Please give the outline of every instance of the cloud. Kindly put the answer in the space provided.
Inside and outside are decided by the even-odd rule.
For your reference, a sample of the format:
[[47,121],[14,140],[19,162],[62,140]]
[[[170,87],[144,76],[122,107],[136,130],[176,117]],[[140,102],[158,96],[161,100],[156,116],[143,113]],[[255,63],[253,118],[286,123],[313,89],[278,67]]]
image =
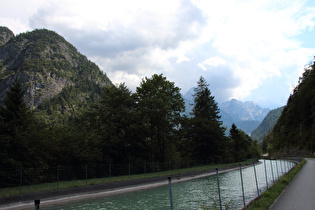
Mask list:
[[216,57],[211,57],[207,59],[201,63],[197,63],[199,64],[197,65],[205,71],[207,70],[206,65],[209,66],[218,67],[216,66],[225,65],[226,63],[226,61],[222,58],[218,56],[214,56]]
[[[162,73],[170,80],[180,87],[184,93],[196,84],[200,76],[205,77],[217,99],[222,101],[234,98],[248,100],[270,101],[274,98],[266,84],[273,86],[277,93],[288,96],[291,87],[302,73],[303,67],[315,53],[314,47],[307,47],[309,43],[306,39],[301,39],[307,31],[308,37],[313,38],[315,21],[315,6],[308,1],[289,0],[276,2],[272,0],[260,1],[253,0],[245,1],[225,0],[221,1],[193,0],[127,1],[123,0],[109,1],[96,1],[59,0],[49,1],[33,0],[29,2],[13,0],[4,0],[5,8],[9,8],[10,12],[1,8],[0,17],[0,24],[4,23],[15,32],[38,28],[46,28],[55,31],[64,37],[90,59],[98,64],[114,83],[125,82],[131,90],[135,90],[143,77]],[[286,85],[285,89],[279,85]]]
[[[308,57],[304,53],[296,54],[296,51],[306,51],[300,48],[300,42],[294,38],[306,28],[310,28],[313,24],[314,15],[310,15],[303,7],[302,2],[292,1],[285,3],[273,3],[273,1],[265,1],[261,2],[253,1],[240,2],[236,1],[223,1],[214,3],[209,1],[196,1],[197,7],[201,9],[207,17],[207,23],[208,30],[204,30],[212,40],[212,47],[218,52],[219,56],[209,58],[198,65],[205,70],[207,66],[214,66],[224,64],[214,62],[219,58],[223,58],[228,61],[226,64],[233,69],[231,76],[240,80],[239,86],[235,87],[230,97],[235,97],[240,99],[248,97],[252,91],[258,88],[267,80],[272,78],[282,76],[285,80],[289,71],[294,71],[296,77],[300,72],[300,68],[290,68],[284,69],[283,67],[301,66],[307,61]],[[290,54],[295,54],[296,58],[291,58]]]
[[[83,53],[88,55],[94,61],[98,63],[105,72],[112,76],[113,80],[118,81],[122,80],[117,78],[127,78],[128,73],[133,80],[138,76],[138,81],[149,74],[166,71],[170,69],[170,59],[176,59],[176,62],[190,61],[183,50],[187,45],[186,41],[190,41],[198,38],[199,32],[206,22],[199,9],[187,1],[161,2],[153,4],[146,3],[141,6],[135,2],[131,5],[124,5],[126,1],[111,2],[109,8],[104,5],[104,11],[99,11],[100,5],[91,6],[91,3],[87,8],[80,2],[76,2],[73,8],[63,1],[56,1],[39,9],[30,19],[31,28],[40,28],[45,27],[56,31],[62,35],[77,47]],[[124,72],[124,77],[116,75],[117,71]],[[112,10],[116,11],[119,13],[114,15]]]

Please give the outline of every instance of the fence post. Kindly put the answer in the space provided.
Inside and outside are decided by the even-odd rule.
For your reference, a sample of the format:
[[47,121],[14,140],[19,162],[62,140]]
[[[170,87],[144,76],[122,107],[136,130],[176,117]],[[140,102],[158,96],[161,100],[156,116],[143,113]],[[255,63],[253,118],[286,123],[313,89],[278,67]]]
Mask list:
[[130,163],[129,161],[128,168],[128,172],[129,182],[130,180]]
[[281,174],[282,177],[284,173],[283,172],[283,168],[282,164],[283,166],[282,162],[283,162],[281,158],[280,162]]
[[85,168],[85,172],[86,184],[87,187],[87,177],[88,179],[87,175],[88,177],[87,165],[86,163]]
[[253,162],[253,166],[254,170],[255,179],[257,191],[258,197],[259,195],[259,190],[257,178],[255,166],[255,162]]
[[272,172],[273,183],[275,183],[275,181],[273,171],[272,160],[270,159],[271,172]]
[[41,200],[38,199],[34,200],[34,208],[35,210],[39,210],[40,208],[40,201]]
[[170,202],[171,210],[173,210],[173,206],[172,193],[171,181],[171,177],[168,177],[169,185],[169,190],[170,198]]
[[216,168],[216,174],[217,180],[218,190],[219,196],[220,210],[222,210],[222,206],[221,199],[220,190],[219,179],[218,172],[218,168]]
[[146,162],[144,162],[144,174],[146,174]]
[[267,176],[266,165],[265,158],[264,160],[264,166],[265,172],[266,184],[267,190],[268,188],[268,181]]
[[171,172],[171,161],[169,161],[169,172]]
[[22,178],[23,172],[22,174],[23,170],[22,172],[23,169],[21,164],[20,171],[20,195],[22,192],[22,184],[23,176]]
[[240,168],[240,172],[241,184],[242,190],[243,202],[245,208],[245,201],[244,188],[243,184],[242,169],[241,164],[239,164]]
[[57,167],[57,192],[59,189],[59,164]]
[[110,183],[111,181],[111,163],[109,163],[109,173]]
[[277,172],[278,178],[277,176],[278,180],[277,178],[278,181],[280,179],[278,167],[277,163],[278,161],[276,159],[276,166]]

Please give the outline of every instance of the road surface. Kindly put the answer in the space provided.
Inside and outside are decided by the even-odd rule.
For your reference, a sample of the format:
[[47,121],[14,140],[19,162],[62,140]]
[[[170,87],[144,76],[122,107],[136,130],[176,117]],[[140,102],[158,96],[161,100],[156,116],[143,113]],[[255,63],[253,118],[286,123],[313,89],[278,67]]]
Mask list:
[[280,196],[270,208],[272,210],[315,210],[315,158],[304,158],[307,162],[304,166],[291,182],[285,189]]

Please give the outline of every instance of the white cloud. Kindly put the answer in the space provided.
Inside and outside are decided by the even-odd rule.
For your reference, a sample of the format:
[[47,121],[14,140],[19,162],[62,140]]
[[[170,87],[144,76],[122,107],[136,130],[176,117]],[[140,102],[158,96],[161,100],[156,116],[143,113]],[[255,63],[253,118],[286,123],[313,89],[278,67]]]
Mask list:
[[[264,88],[268,81],[276,81],[275,77],[281,79],[289,86],[297,80],[302,71],[303,67],[315,53],[313,49],[308,49],[300,46],[308,43],[297,38],[306,31],[312,32],[315,24],[315,7],[306,7],[308,1],[291,0],[285,1],[266,0],[262,1],[251,0],[247,1],[228,0],[218,1],[199,0],[145,1],[138,0],[132,1],[121,0],[113,1],[108,0],[102,1],[92,0],[88,1],[66,0],[43,1],[39,0],[26,1],[10,0],[3,0],[0,10],[0,24],[7,26],[17,33],[36,28],[47,28],[55,31],[64,37],[90,59],[98,64],[107,74],[114,83],[124,82],[133,90],[138,86],[142,78],[157,73],[162,73],[172,80],[185,91],[195,85],[199,77],[203,75],[211,85],[212,92],[221,100],[227,100],[231,98],[245,99],[256,98],[252,94],[260,88]],[[261,100],[269,101],[273,99],[260,95]],[[273,84],[275,89],[283,89],[277,87],[279,83]],[[283,92],[278,94],[288,94]]]
[[[273,1],[265,1],[261,2],[253,1],[222,1],[218,2],[208,1],[195,1],[196,5],[200,8],[207,17],[207,24],[208,30],[204,30],[212,40],[212,47],[216,49],[219,55],[213,58],[224,57],[228,62],[228,66],[233,69],[234,77],[242,81],[239,86],[233,89],[233,97],[240,98],[244,98],[250,95],[252,90],[259,88],[264,81],[269,78],[283,76],[285,80],[287,72],[282,68],[285,66],[296,66],[297,61],[301,65],[301,60],[306,61],[308,56],[305,57],[305,53],[300,54],[293,58],[285,59],[295,52],[301,50],[300,42],[293,37],[303,32],[302,30],[313,25],[314,15],[309,14],[302,8],[303,4],[299,1],[293,1],[277,3]],[[210,66],[216,66],[224,64],[224,62],[220,63],[217,59],[209,59],[198,64],[203,70],[206,70],[206,63]],[[276,59],[281,55],[283,59]],[[294,70],[299,72],[301,70]]]
[[201,63],[203,64],[207,64],[205,65],[216,67],[220,65],[225,65],[226,63],[226,61],[222,58],[218,56],[214,56],[216,57],[211,57],[206,60],[203,62]]

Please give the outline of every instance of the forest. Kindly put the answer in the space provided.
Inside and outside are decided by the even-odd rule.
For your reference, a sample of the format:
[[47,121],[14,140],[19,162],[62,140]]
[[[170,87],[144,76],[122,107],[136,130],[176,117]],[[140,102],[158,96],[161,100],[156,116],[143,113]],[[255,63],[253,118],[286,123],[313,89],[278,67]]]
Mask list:
[[[132,163],[141,167],[146,163],[149,171],[150,163],[159,163],[166,171],[171,162],[176,168],[182,163],[229,163],[261,156],[260,145],[248,135],[234,124],[228,132],[222,124],[219,108],[206,80],[201,76],[194,90],[191,113],[185,115],[185,104],[179,88],[162,74],[144,78],[134,92],[130,91],[124,83],[113,85],[107,76],[95,64],[79,53],[77,49],[56,33],[43,29],[25,33],[12,38],[0,47],[3,59],[0,63],[0,76],[1,84],[11,84],[0,104],[0,168],[0,179],[7,176],[2,171],[18,170],[23,167],[23,171],[32,174],[35,170],[39,173],[53,167],[90,167],[107,164],[115,165]],[[314,62],[307,67],[296,88],[289,98],[286,106],[276,113],[282,116],[275,122],[278,117],[271,117],[274,127],[269,134],[263,137],[262,148],[271,155],[280,156],[307,154],[314,152],[315,111],[314,72]],[[62,85],[60,92],[55,90]],[[120,173],[117,168],[114,173]]]
[[315,82],[315,63],[313,60],[305,69],[305,70],[293,92],[288,99],[287,104],[284,108],[280,117],[271,131],[263,140],[263,145],[270,154],[277,156],[293,156],[300,155],[305,156],[314,154],[315,148],[315,86],[314,88]]
[[144,78],[133,94],[124,84],[103,86],[101,98],[88,109],[74,117],[67,123],[49,124],[34,115],[33,111],[28,109],[23,99],[24,91],[18,79],[14,81],[5,99],[4,104],[0,109],[0,132],[1,138],[0,165],[3,169],[23,167],[29,170],[35,168],[43,170],[50,167],[67,166],[94,165],[107,163],[124,164],[122,163],[164,162],[195,161],[209,163],[241,161],[253,157],[258,157],[260,153],[259,145],[246,134],[233,125],[228,136],[224,135],[225,130],[220,119],[218,107],[205,79],[201,76],[194,94],[194,107],[190,118],[184,115],[184,101],[180,93],[180,89],[162,75],[155,74],[150,78]]

